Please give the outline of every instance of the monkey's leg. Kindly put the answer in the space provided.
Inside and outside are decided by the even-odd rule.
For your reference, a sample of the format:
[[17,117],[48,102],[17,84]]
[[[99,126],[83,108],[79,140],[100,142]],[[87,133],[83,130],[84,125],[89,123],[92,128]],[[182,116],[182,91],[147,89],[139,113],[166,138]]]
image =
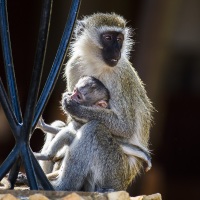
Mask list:
[[67,154],[69,150],[69,146],[68,145],[64,145],[56,154],[53,158],[53,161],[56,162],[63,159],[65,156],[65,154]]
[[[39,163],[41,167],[45,173],[51,173],[53,169],[54,163],[53,161],[46,161],[40,160]],[[47,132],[44,145],[42,148],[41,153],[42,154],[47,150],[50,143],[54,137],[52,134],[48,134]]]
[[[54,163],[54,162],[50,160],[51,161],[46,161],[40,160],[39,163],[45,173],[51,173],[53,169]],[[44,146],[42,147],[41,154],[47,155],[45,153],[47,150],[51,142],[54,137],[54,135],[49,133],[47,133],[46,136]],[[61,127],[65,126],[64,122],[60,121],[56,121],[52,123],[51,126],[60,128]],[[49,158],[45,159],[48,160],[48,159]]]
[[[46,125],[48,126],[55,127],[55,134],[59,132],[60,130],[65,129],[65,123],[61,121],[55,121],[50,125],[44,124],[46,123],[43,121],[41,121],[42,120],[44,119],[41,119],[40,118],[40,124],[43,124],[39,126],[42,127],[44,127],[42,126],[46,127]],[[51,142],[55,136],[53,134],[52,135],[53,131],[51,132],[50,129],[47,128],[46,131],[47,129],[47,134],[46,134],[44,146],[42,148],[41,153],[43,153],[48,149]],[[61,128],[62,127],[64,128]]]
[[124,190],[126,190],[129,183],[132,177],[132,172],[130,169],[128,157],[125,155],[122,149],[119,145],[119,144],[113,136],[105,126],[101,124],[97,124],[99,125],[96,128],[96,134],[95,134],[93,139],[94,141],[93,145],[96,146],[95,155],[94,159],[97,158],[95,162],[92,163],[92,173],[95,178],[94,181],[95,187],[95,191],[104,192]]
[[[53,160],[54,157],[61,148],[64,147],[64,146],[66,142],[65,134],[60,135],[59,132],[52,140],[49,144],[48,148],[45,150],[44,150],[40,153],[38,153],[34,152],[34,156],[35,156],[37,160]],[[60,158],[55,158],[55,160],[57,160]]]
[[[64,154],[60,154],[59,157],[55,157],[59,150],[63,149],[61,148],[68,144],[72,144],[71,143],[75,136],[75,133],[71,132],[70,131],[68,127],[65,127],[51,140],[47,149],[40,153],[34,153],[35,157],[39,160],[55,160],[53,161],[59,160],[61,155],[65,155]],[[66,149],[67,148],[64,148],[64,152]]]
[[37,125],[37,128],[41,129],[43,132],[47,132],[53,134],[57,134],[66,124],[63,122],[59,120],[54,121],[53,123],[49,125],[50,124],[46,124],[42,118],[40,118]]
[[[126,189],[127,185],[127,180],[130,176],[128,165],[128,161],[122,150],[119,145],[104,126],[96,121],[90,121],[78,130],[77,135],[72,143],[69,148],[69,155],[64,158],[61,168],[59,176],[57,180],[51,182],[56,190],[78,191],[83,188],[88,191],[95,191],[96,189],[105,188],[117,190],[121,190]],[[88,186],[84,185],[86,182],[91,184]]]
[[59,176],[57,180],[51,182],[55,189],[56,190],[78,191],[82,189],[84,183],[88,176],[91,169],[91,163],[94,162],[93,159],[94,150],[93,145],[93,136],[95,133],[96,122],[94,121],[90,121],[92,122],[87,123],[87,125],[83,125],[78,131],[72,143],[69,147],[69,151],[68,155],[65,156],[61,167]]
[[[50,143],[48,148],[46,152],[46,153],[50,158],[54,158],[58,151],[59,150],[66,145],[70,145],[72,142],[75,136],[75,134],[72,130],[71,132],[70,130],[67,126],[65,127],[54,137]],[[56,158],[55,159],[56,161]]]

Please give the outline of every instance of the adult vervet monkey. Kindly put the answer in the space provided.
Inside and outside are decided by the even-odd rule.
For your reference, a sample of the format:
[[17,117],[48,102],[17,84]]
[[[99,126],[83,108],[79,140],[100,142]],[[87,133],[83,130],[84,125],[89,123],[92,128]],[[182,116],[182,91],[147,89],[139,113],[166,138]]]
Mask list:
[[125,145],[120,145],[119,141],[125,144],[131,144],[140,147],[148,152],[149,138],[149,131],[151,124],[153,107],[146,93],[144,86],[137,73],[128,60],[132,44],[131,33],[130,28],[126,27],[126,22],[124,18],[114,13],[108,14],[99,13],[87,16],[77,23],[74,34],[74,38],[71,45],[70,58],[66,65],[65,74],[67,82],[67,88],[70,93],[81,76],[86,75],[93,76],[101,81],[110,92],[110,109],[101,109],[83,106],[69,99],[66,102],[66,108],[70,115],[76,118],[88,122],[77,131],[78,138],[75,138],[69,149],[69,155],[65,157],[57,180],[51,182],[56,190],[79,190],[94,191],[103,188],[111,188],[115,190],[125,190],[129,184],[139,172],[145,159],[139,158],[140,151],[132,149]]

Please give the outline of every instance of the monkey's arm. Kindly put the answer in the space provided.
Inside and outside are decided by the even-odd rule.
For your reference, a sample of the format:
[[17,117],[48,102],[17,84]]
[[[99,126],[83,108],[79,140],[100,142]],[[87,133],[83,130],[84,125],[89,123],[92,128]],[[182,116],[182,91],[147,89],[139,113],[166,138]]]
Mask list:
[[112,133],[113,134],[117,136],[128,138],[132,136],[132,133],[127,131],[126,133],[125,131],[128,124],[122,119],[119,119],[117,115],[110,109],[103,108],[91,107],[81,105],[75,101],[70,98],[71,97],[66,97],[65,102],[66,103],[65,108],[67,111],[75,120],[85,123],[92,120],[98,120],[99,122],[104,124]]
[[61,132],[61,130],[65,125],[65,123],[61,121],[58,120],[54,122],[50,125],[45,123],[43,119],[41,118],[40,118],[36,127],[37,128],[41,129],[43,132],[47,132],[53,134],[57,134],[60,130]]
[[69,129],[71,128],[67,126],[63,128],[62,129],[53,139],[50,143],[46,151],[41,153],[34,153],[35,157],[39,160],[57,160],[58,158],[56,156],[57,152],[66,145],[70,145],[72,142],[75,136],[75,132]]

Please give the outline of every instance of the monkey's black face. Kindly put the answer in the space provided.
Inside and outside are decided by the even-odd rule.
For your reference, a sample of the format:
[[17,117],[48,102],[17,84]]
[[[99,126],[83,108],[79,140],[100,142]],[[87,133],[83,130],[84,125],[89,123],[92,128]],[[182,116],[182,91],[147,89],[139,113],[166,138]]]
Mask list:
[[122,33],[114,31],[108,31],[110,32],[105,32],[100,36],[101,42],[103,46],[102,53],[103,58],[106,64],[107,64],[112,67],[116,65],[121,57],[121,51],[124,39],[124,35]]

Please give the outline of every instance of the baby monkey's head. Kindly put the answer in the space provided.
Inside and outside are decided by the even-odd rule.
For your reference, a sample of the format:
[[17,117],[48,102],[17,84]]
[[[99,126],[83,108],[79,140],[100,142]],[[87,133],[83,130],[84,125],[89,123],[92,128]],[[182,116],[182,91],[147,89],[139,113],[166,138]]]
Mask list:
[[62,101],[62,105],[65,111],[66,103],[67,103],[66,100],[70,98],[71,99],[82,105],[87,106],[97,107],[102,108],[109,108],[108,101],[109,103],[110,95],[108,89],[106,88],[102,82],[94,77],[90,76],[84,76],[80,78],[77,84],[76,84],[72,93],[66,92],[63,94]]

